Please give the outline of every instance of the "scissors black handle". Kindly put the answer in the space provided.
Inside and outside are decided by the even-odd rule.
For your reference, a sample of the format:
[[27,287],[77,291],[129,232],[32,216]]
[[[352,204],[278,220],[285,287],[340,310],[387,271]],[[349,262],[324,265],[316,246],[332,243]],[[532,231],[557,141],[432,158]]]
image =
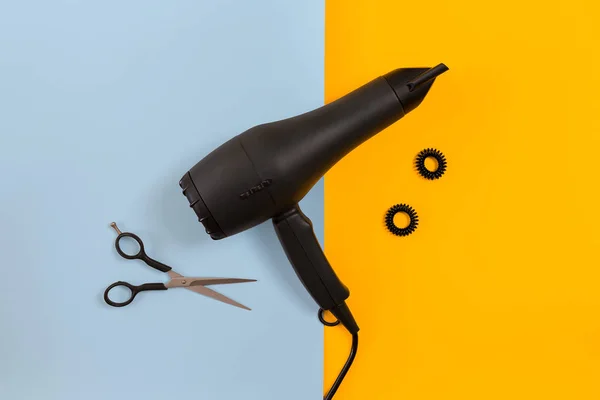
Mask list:
[[[115,241],[115,246],[118,254],[124,258],[129,259],[139,259],[145,262],[149,266],[158,270],[162,272],[169,272],[172,268],[166,265],[151,258],[146,254],[142,240],[136,235],[132,233],[127,232],[123,232],[118,235]],[[128,254],[123,251],[120,246],[120,240],[127,237],[134,239],[139,245],[139,251],[135,254]]]
[[[116,307],[121,307],[125,306],[129,304],[133,301],[137,294],[143,291],[158,290],[167,290],[167,287],[162,283],[148,283],[137,286],[133,285],[127,282],[119,281],[112,284],[105,290],[104,294],[104,298],[105,302],[111,306]],[[131,294],[129,299],[123,302],[116,302],[112,301],[109,297],[109,292],[114,288],[119,286],[123,286],[129,289]]]

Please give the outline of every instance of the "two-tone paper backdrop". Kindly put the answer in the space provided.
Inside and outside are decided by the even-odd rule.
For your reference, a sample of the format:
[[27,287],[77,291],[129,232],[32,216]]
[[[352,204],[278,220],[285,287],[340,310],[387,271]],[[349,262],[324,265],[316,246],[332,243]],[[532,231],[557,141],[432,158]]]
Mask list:
[[[316,1],[136,1],[131,2],[25,1],[0,4],[0,246],[2,282],[0,293],[0,399],[158,399],[191,397],[209,399],[319,399],[347,356],[349,339],[342,329],[325,330],[325,379],[323,383],[323,329],[315,318],[316,307],[290,269],[269,223],[219,243],[209,240],[176,185],[182,174],[215,146],[252,125],[301,113],[324,103],[332,100],[392,68],[447,63],[452,70],[440,78],[420,108],[340,162],[325,178],[325,221],[321,184],[302,203],[321,235],[324,220],[327,255],[352,292],[350,303],[362,327],[361,346],[356,363],[337,395],[340,399],[389,398],[426,399],[596,399],[600,397],[600,274],[596,260],[600,223],[597,155],[600,151],[599,9],[592,0],[487,3],[469,0],[416,2],[340,0]],[[113,249],[114,232],[107,226],[113,220],[144,238],[149,252],[183,274],[258,278],[259,283],[217,288],[254,309],[248,313],[182,290],[144,294],[129,307],[114,310],[101,301],[102,290],[113,281],[154,282],[165,278],[141,264],[120,259]],[[420,213],[420,228],[409,238],[394,238],[382,228],[386,208],[400,202],[410,203]],[[419,179],[411,166],[416,152],[427,147],[438,147],[449,157],[449,172],[438,182]]]
[[[182,175],[214,147],[255,124],[285,117],[323,105],[323,1],[128,1],[3,1],[0,9],[0,400],[149,399],[314,399],[322,397],[323,329],[316,317],[317,308],[294,275],[269,223],[218,243],[209,239],[177,184]],[[144,240],[149,254],[185,275],[257,278],[260,282],[214,288],[254,309],[250,313],[181,289],[140,294],[130,306],[120,309],[108,307],[102,300],[103,290],[113,281],[124,280],[135,284],[164,281],[167,277],[139,262],[123,260],[116,254],[110,221],[116,221],[121,229],[136,233]],[[302,204],[323,237],[322,187],[321,183]]]

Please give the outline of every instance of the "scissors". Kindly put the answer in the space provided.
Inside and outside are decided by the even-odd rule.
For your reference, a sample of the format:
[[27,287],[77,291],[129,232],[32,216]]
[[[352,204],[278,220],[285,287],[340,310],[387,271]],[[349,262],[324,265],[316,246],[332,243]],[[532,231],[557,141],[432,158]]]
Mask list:
[[[155,260],[151,258],[146,254],[143,242],[137,235],[129,232],[121,232],[114,221],[111,226],[118,234],[115,243],[116,250],[120,256],[129,260],[138,259],[143,261],[149,266],[162,272],[167,273],[170,279],[167,283],[148,283],[137,286],[127,282],[119,281],[108,286],[104,293],[104,299],[107,304],[114,307],[122,307],[131,303],[140,292],[145,291],[152,291],[165,290],[173,288],[184,288],[219,301],[247,310],[251,309],[207,287],[208,285],[241,283],[246,282],[256,282],[256,279],[224,278],[216,278],[186,277],[173,271],[171,267]],[[130,296],[126,301],[120,302],[112,301],[109,296],[109,292],[116,287],[124,287],[130,290]],[[121,249],[120,242],[122,239],[128,237],[134,239],[140,248],[136,254],[128,254]]]

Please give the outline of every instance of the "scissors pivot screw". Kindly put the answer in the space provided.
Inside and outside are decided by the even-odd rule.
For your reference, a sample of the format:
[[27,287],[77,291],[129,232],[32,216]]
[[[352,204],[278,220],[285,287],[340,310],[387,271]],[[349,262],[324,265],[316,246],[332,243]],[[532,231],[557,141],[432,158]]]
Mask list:
[[186,280],[182,280],[182,284],[186,284]]

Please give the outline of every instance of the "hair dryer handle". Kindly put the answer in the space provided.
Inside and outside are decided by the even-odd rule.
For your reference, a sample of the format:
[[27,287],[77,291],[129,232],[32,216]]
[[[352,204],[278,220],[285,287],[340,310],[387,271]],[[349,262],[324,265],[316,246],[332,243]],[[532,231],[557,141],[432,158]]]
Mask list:
[[358,331],[358,327],[344,301],[349,297],[349,290],[339,279],[329,263],[315,235],[311,221],[300,209],[298,205],[287,212],[272,219],[276,232],[288,258],[306,289],[322,309],[329,310],[351,331]]

